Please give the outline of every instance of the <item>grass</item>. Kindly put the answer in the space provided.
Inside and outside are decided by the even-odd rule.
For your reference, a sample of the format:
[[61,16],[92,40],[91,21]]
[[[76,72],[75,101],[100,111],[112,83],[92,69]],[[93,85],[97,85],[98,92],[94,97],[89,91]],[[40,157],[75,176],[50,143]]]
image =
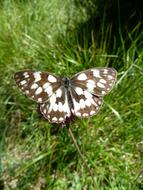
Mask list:
[[140,27],[140,23],[131,31],[126,33],[126,38],[123,38],[121,30],[118,36],[118,45],[114,39],[113,48],[109,50],[109,44],[112,35],[110,26],[106,27],[104,22],[100,28],[101,33],[90,31],[84,23],[88,23],[89,16],[83,7],[77,7],[70,1],[59,1],[55,0],[49,1],[40,0],[31,2],[27,1],[14,1],[4,0],[0,5],[0,71],[0,78],[1,82],[0,91],[0,135],[1,139],[0,144],[0,150],[1,160],[0,164],[1,178],[0,183],[1,189],[27,190],[32,189],[58,190],[69,189],[69,190],[94,189],[91,177],[82,162],[69,136],[66,128],[53,126],[39,116],[37,112],[36,104],[20,93],[15,84],[13,78],[13,74],[18,71],[24,69],[47,71],[63,76],[71,76],[79,71],[94,67],[113,66],[118,72],[118,80],[112,92],[105,97],[103,106],[98,115],[88,119],[78,119],[70,125],[74,135],[94,174],[98,189],[103,190],[139,190],[143,189],[143,181],[141,172],[143,168],[143,120],[142,116],[143,110],[143,64],[142,62],[143,58],[142,41],[143,33],[139,31]]

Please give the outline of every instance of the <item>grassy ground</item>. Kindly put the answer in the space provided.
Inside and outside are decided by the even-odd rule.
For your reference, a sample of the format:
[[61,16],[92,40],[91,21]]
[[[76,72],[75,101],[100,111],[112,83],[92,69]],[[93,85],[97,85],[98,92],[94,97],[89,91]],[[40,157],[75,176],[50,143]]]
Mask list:
[[[0,185],[0,189],[28,190],[31,189],[38,190],[42,189],[49,190],[61,190],[65,189],[74,190],[95,190],[92,180],[76,150],[68,134],[67,129],[53,126],[39,116],[37,112],[37,105],[20,93],[13,80],[13,74],[19,70],[26,69],[49,71],[62,76],[66,75],[70,77],[79,71],[94,67],[103,66],[113,66],[118,72],[118,80],[115,87],[110,94],[104,98],[104,104],[98,115],[91,118],[82,120],[78,119],[70,126],[81,150],[86,157],[91,168],[99,190],[139,190],[143,189],[143,179],[142,175],[143,165],[143,90],[143,57],[142,40],[143,34],[138,32],[141,25],[139,25],[123,39],[121,32],[118,38],[118,44],[114,43],[113,48],[109,50],[108,46],[111,36],[110,27],[105,27],[103,22],[100,34],[81,28],[77,30],[79,24],[84,23],[90,18],[83,7],[78,6],[78,8],[70,1],[55,0],[49,1],[42,0],[30,2],[28,1],[14,1],[4,0],[0,5],[0,79],[1,83],[0,88],[0,135],[1,139],[0,144],[0,154],[1,158],[0,167],[1,176]],[[127,40],[128,46],[125,45]]]

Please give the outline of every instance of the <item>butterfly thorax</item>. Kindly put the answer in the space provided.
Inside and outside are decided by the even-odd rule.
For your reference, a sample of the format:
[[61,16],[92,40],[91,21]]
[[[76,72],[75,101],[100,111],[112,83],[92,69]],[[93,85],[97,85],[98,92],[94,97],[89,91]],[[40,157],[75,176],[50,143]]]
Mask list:
[[65,90],[66,96],[67,94],[68,105],[71,111],[72,108],[73,110],[73,101],[71,95],[71,87],[70,89],[71,85],[71,81],[68,77],[64,76],[63,80],[62,78],[64,84]]
[[67,88],[69,87],[70,83],[70,79],[67,77],[65,75],[63,79],[62,79],[64,83],[64,87]]

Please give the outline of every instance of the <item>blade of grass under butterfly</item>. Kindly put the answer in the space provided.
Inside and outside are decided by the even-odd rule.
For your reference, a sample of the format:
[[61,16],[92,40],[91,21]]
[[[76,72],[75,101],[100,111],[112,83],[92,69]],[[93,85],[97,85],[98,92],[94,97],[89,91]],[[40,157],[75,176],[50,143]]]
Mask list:
[[98,188],[94,178],[94,174],[92,172],[91,168],[89,167],[87,162],[85,158],[84,157],[84,156],[81,152],[79,147],[75,139],[70,127],[68,127],[68,131],[71,138],[74,144],[76,149],[82,160],[88,172],[92,178],[93,182],[93,183],[95,190],[98,190]]

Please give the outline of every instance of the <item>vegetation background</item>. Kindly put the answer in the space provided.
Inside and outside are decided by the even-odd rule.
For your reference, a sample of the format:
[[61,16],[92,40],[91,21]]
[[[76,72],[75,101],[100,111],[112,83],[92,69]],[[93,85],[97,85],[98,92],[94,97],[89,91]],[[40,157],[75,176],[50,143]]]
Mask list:
[[82,120],[78,119],[70,125],[76,139],[92,170],[96,184],[96,189],[103,190],[143,190],[143,74],[143,34],[141,2],[137,1],[90,0],[35,0],[31,1],[27,0],[4,0],[0,2],[0,117],[0,189],[11,190],[96,190],[92,179],[81,160],[68,134],[67,129],[51,125],[37,114],[36,104],[20,93],[15,84],[13,78],[13,74],[18,71],[24,69],[47,71],[63,76],[71,76],[79,71],[94,67],[114,67],[118,72],[118,80],[112,92],[104,98],[104,104],[98,115],[91,118]]

